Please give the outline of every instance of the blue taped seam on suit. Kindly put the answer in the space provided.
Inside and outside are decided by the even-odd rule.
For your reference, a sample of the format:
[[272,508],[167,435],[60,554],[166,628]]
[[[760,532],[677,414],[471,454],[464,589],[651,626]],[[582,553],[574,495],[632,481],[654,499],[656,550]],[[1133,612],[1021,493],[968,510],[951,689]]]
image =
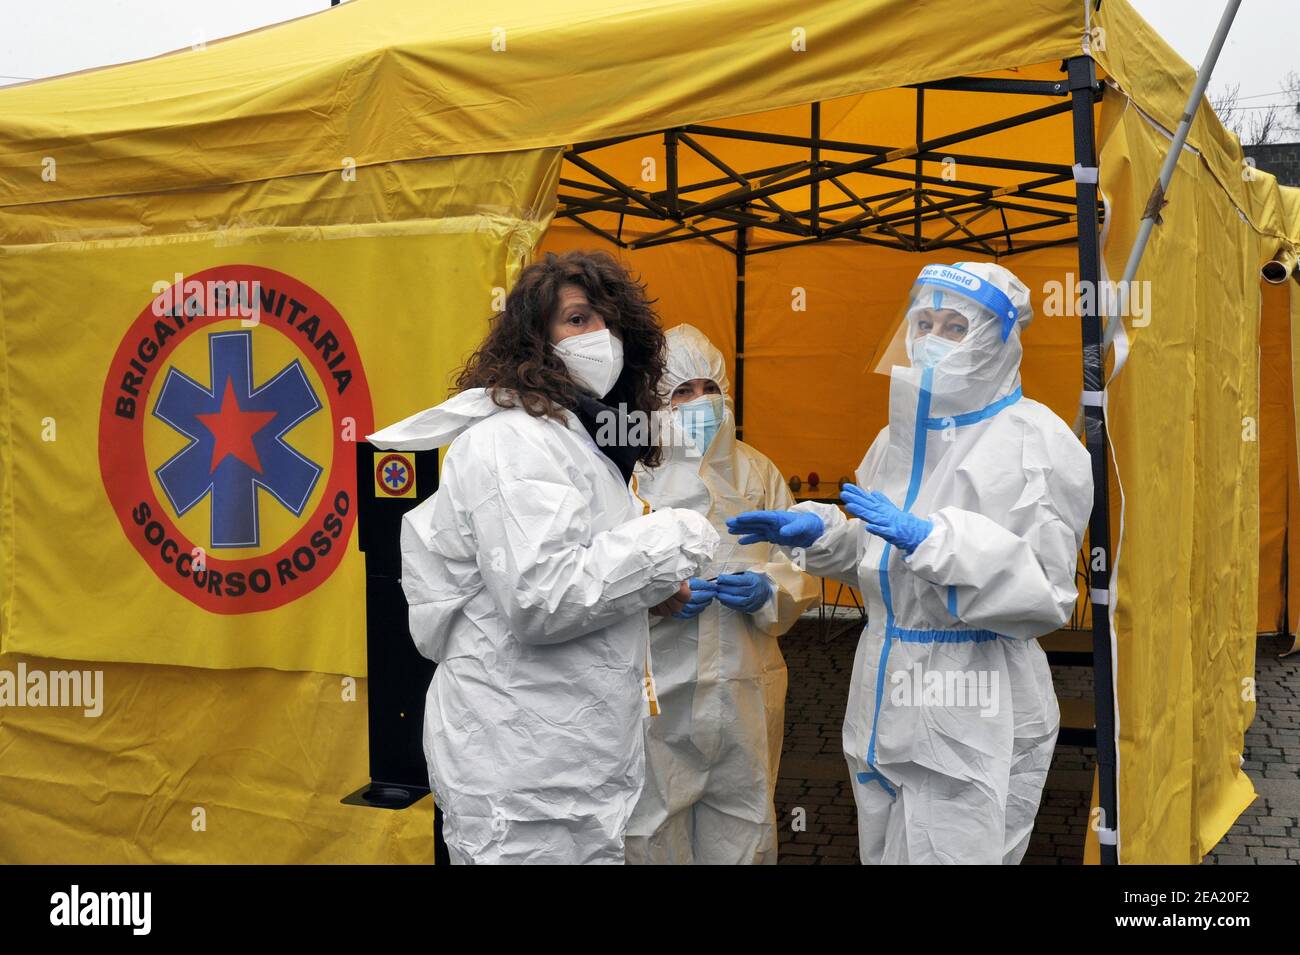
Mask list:
[[[879,567],[882,598],[886,609],[886,626],[878,668],[872,726],[866,762],[871,772],[859,774],[859,782],[875,780],[894,798],[896,793],[875,767],[875,756],[879,714],[883,695],[883,685],[891,641],[890,634],[895,630],[891,591],[888,576],[888,567],[891,545],[886,541],[882,550]],[[926,368],[922,375],[916,416],[912,468],[903,510],[907,512],[916,500],[924,467],[927,431],[926,423],[929,413],[934,368]]]
[[1022,387],[1018,386],[1013,392],[1003,398],[993,402],[984,408],[976,411],[943,418],[926,418],[925,425],[928,430],[942,430],[948,427],[958,427],[976,423],[994,416],[1005,408],[1019,401],[1023,396]]
[[[909,643],[952,643],[985,642],[998,639],[1000,635],[988,630],[961,630],[951,631],[907,629],[895,627],[888,571],[891,546],[887,541],[882,549],[879,570],[882,597],[886,610],[886,630],[883,640],[876,681],[872,728],[866,761],[870,771],[857,774],[858,783],[878,782],[893,799],[897,794],[875,766],[876,744],[879,713],[883,697],[883,685],[892,638]],[[927,431],[972,424],[990,418],[1021,399],[1023,389],[1018,386],[1013,392],[979,410],[947,418],[929,418],[933,368],[923,371],[917,408],[912,467],[903,510],[909,513],[918,494],[924,467]],[[949,585],[947,603],[950,615],[957,618],[957,600],[956,587]]]
[[859,772],[857,775],[857,781],[864,784],[873,781],[877,781],[892,798],[896,798],[896,792],[879,772],[874,770],[867,772]]
[[965,630],[944,630],[893,628],[890,635],[906,643],[924,644],[929,643],[981,643],[999,639],[1001,635],[991,631],[975,629]]

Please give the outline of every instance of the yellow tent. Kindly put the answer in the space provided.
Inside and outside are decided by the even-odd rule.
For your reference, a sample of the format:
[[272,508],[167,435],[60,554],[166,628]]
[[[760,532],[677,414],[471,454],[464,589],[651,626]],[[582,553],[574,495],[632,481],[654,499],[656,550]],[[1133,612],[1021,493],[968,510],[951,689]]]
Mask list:
[[[358,0],[296,21],[159,58],[0,90],[0,651],[6,669],[102,671],[102,716],[71,708],[0,708],[2,861],[428,861],[431,808],[383,814],[337,804],[365,775],[363,567],[351,532],[357,488],[346,442],[437,400],[521,264],[540,249],[595,245],[616,250],[652,285],[667,324],[689,320],[705,328],[734,360],[745,435],[790,474],[849,475],[885,415],[885,383],[864,370],[912,277],[925,262],[997,256],[1027,281],[1039,315],[1026,337],[1025,390],[1073,420],[1088,369],[1090,448],[1107,459],[1087,562],[1098,669],[1101,855],[1125,862],[1197,862],[1255,795],[1240,766],[1257,629],[1295,628],[1281,568],[1296,496],[1293,367],[1275,360],[1300,312],[1297,285],[1261,287],[1259,268],[1300,241],[1300,197],[1245,163],[1239,145],[1203,103],[1140,274],[1151,290],[1103,364],[1095,306],[1074,302],[1079,282],[1118,276],[1194,72],[1121,0],[988,0],[974,18],[958,0],[819,0],[796,9],[773,0],[485,2],[447,10],[411,0]],[[218,494],[185,476],[185,416],[199,413],[207,383],[244,361],[243,386],[294,380],[290,399],[317,403],[293,439],[307,461],[247,528]],[[190,278],[261,301],[260,324],[212,306],[189,313]]]

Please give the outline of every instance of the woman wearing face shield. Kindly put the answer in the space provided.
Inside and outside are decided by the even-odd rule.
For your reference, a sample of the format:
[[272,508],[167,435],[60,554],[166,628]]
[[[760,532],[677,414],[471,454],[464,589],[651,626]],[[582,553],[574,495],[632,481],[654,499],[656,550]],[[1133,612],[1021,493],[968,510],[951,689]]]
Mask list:
[[802,548],[808,572],[858,585],[868,603],[869,619],[857,649],[842,737],[858,810],[860,852],[863,863],[1019,863],[1027,847],[1059,726],[1059,713],[1046,658],[1036,639],[1068,621],[1076,599],[1077,556],[1092,503],[1091,459],[1067,426],[1045,406],[1021,395],[1020,334],[1033,316],[1027,289],[1011,272],[990,262],[925,267],[914,284],[899,332],[881,366],[891,374],[889,421],[840,495],[850,517],[831,505],[804,503],[787,512],[745,514],[728,524],[742,541],[763,539]]
[[647,516],[628,486],[635,463],[656,464],[661,450],[649,440],[649,416],[658,408],[664,337],[642,287],[608,254],[575,252],[546,258],[523,271],[487,336],[460,373],[455,397],[368,437],[380,449],[417,450],[448,444],[437,493],[406,514],[402,528],[403,580],[412,634],[421,653],[438,663],[426,700],[424,745],[434,797],[444,813],[444,838],[455,863],[623,863],[624,832],[644,780],[642,717],[650,709],[647,610],[670,613],[685,606],[689,580],[709,564],[719,535],[699,513],[668,507]]
[[[768,543],[740,544],[728,537],[709,566],[690,581],[691,599],[683,610],[651,622],[652,654],[660,713],[646,721],[647,782],[628,828],[628,863],[673,864],[775,864],[777,852],[774,795],[783,737],[786,668],[777,640],[820,595],[815,580],[799,571],[779,549]],[[726,519],[753,508],[788,508],[794,501],[780,472],[764,455],[736,438],[724,357],[702,332],[690,325],[678,325],[667,332],[667,368],[663,381],[671,402],[663,462],[655,467],[639,464],[635,473],[637,494],[654,508],[685,508],[703,516],[724,535]]]

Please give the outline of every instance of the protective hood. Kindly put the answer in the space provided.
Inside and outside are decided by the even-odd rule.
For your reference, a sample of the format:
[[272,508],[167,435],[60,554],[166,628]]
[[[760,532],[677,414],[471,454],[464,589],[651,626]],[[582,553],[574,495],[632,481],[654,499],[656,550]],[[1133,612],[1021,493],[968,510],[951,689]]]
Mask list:
[[[1020,334],[1033,317],[1028,289],[1012,272],[994,263],[960,262],[950,266],[934,265],[923,268],[911,290],[893,337],[880,354],[876,370],[891,377],[891,407],[912,404],[926,391],[929,417],[941,418],[977,412],[1018,391],[1020,384],[1019,369],[1022,353]],[[964,318],[968,326],[965,336],[930,368],[922,367],[926,362],[916,361],[918,334],[937,316],[954,314]]]
[[731,408],[730,385],[724,356],[698,328],[689,324],[681,324],[667,330],[665,336],[667,344],[666,370],[662,380],[665,397],[684,382],[699,378],[711,379],[717,384],[727,403]]
[[687,381],[700,378],[713,380],[722,394],[724,410],[717,432],[705,453],[701,455],[685,437],[675,415],[669,410],[665,411],[663,432],[666,445],[664,463],[688,463],[697,469],[706,461],[721,469],[729,481],[733,476],[732,457],[736,440],[734,410],[724,356],[698,328],[689,324],[680,324],[666,331],[666,371],[660,383],[666,406],[673,390]]
[[417,451],[439,448],[448,444],[472,425],[504,409],[495,403],[485,388],[472,388],[461,392],[441,404],[419,412],[367,436],[365,440],[379,450]]
[[[737,480],[737,448],[734,414],[724,356],[697,327],[684,323],[667,330],[666,372],[660,382],[665,405],[659,413],[659,433],[663,449],[661,464],[653,469],[637,468],[638,491],[648,502],[673,501],[672,505],[708,514],[713,502],[713,495],[703,477],[706,468],[720,480],[720,487],[733,487]],[[722,392],[724,412],[717,431],[703,456],[696,450],[670,406],[669,396],[676,387],[697,377],[713,380]]]

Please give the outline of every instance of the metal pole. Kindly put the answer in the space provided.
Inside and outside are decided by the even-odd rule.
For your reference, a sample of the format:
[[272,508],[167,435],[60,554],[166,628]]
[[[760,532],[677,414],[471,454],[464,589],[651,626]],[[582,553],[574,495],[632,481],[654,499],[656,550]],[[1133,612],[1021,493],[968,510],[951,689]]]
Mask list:
[[[810,137],[812,141],[810,152],[811,169],[815,172],[821,168],[821,153],[820,149],[821,129],[821,102],[815,102],[811,104],[810,129]],[[821,211],[820,190],[821,180],[815,180],[811,183],[810,204],[811,227],[814,235],[820,235],[822,230],[821,225]]]
[[[1114,684],[1110,624],[1108,611],[1111,546],[1109,519],[1108,453],[1103,406],[1098,402],[1085,406],[1085,437],[1092,464],[1094,499],[1089,526],[1089,549],[1093,650],[1095,723],[1099,803],[1102,815],[1098,832],[1102,864],[1118,864],[1117,841],[1118,830]],[[1068,59],[1068,77],[1071,90],[1075,163],[1087,171],[1097,168],[1093,106],[1098,87],[1093,60],[1086,55]],[[1080,176],[1075,184],[1078,231],[1079,279],[1095,288],[1100,278],[1100,244],[1098,228],[1098,188],[1094,177]],[[1095,296],[1091,298],[1081,316],[1084,391],[1099,394],[1104,382],[1103,334]]]
[[[922,244],[922,223],[921,219],[923,194],[922,188],[923,162],[919,157],[914,163],[915,179],[915,191],[914,204],[915,218],[913,228],[913,245],[919,252]],[[924,88],[917,88],[915,103],[916,122],[915,131],[915,141],[918,145],[924,141]]]
[[745,286],[748,239],[748,228],[742,224],[737,231],[735,260],[736,264],[735,307],[735,381],[733,391],[733,400],[737,440],[743,439],[745,320]]

